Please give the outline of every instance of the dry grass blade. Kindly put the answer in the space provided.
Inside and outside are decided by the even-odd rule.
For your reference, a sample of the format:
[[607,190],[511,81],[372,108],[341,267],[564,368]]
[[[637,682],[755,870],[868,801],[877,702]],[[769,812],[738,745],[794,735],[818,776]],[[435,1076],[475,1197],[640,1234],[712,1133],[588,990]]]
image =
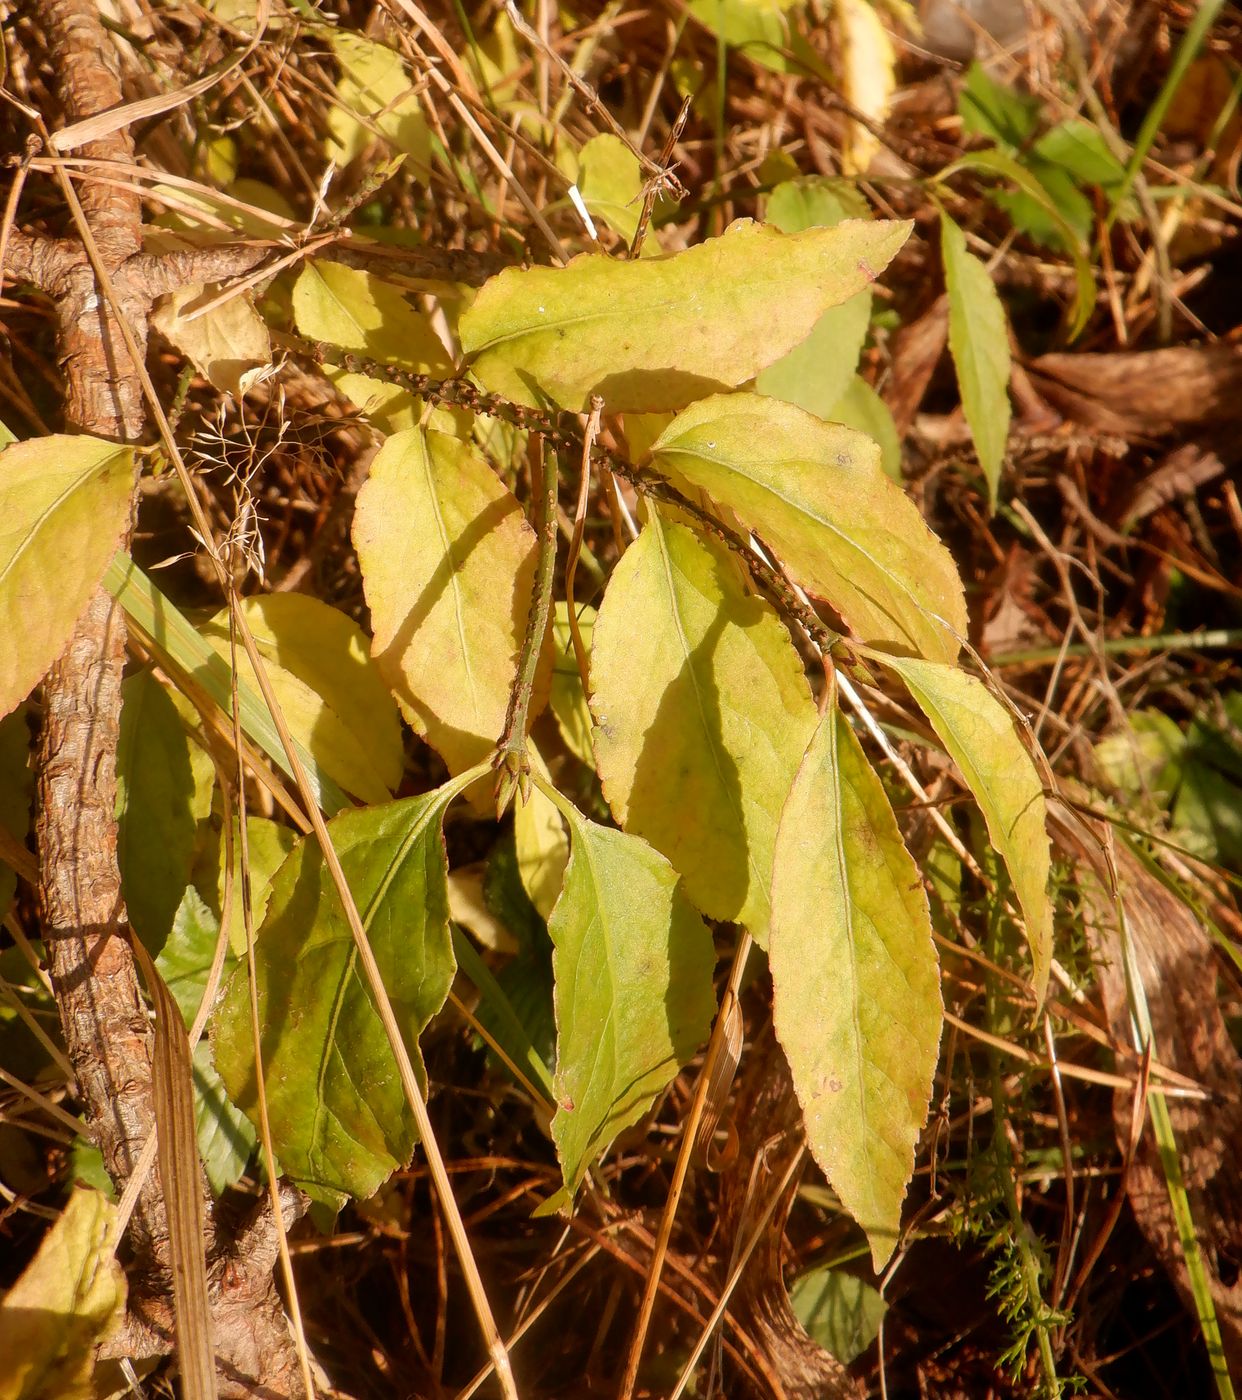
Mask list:
[[206,1221],[196,1135],[191,1053],[181,1012],[147,952],[135,935],[130,941],[155,1008],[154,1061],[154,1099],[160,1180],[167,1208],[175,1306],[177,1354],[185,1400],[215,1400],[217,1389],[205,1253]]

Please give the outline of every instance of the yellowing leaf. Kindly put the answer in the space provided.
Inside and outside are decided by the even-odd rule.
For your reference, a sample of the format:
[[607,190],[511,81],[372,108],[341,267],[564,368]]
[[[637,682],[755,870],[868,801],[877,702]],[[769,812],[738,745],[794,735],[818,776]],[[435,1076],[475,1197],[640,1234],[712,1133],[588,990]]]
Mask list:
[[[557,599],[552,625],[554,656],[549,705],[565,745],[583,764],[594,768],[595,761],[591,735],[592,723],[570,631],[567,602]],[[579,632],[589,659],[591,649],[596,610],[588,605],[577,604]]]
[[[522,884],[539,915],[546,921],[559,896],[569,855],[569,843],[559,811],[538,787],[532,787],[528,800],[518,799],[514,814],[514,836],[517,865]],[[551,781],[546,766],[532,741],[528,740],[532,769],[546,780]]]
[[400,56],[387,46],[335,26],[328,31],[331,45],[343,72],[337,86],[336,99],[327,116],[331,135],[327,154],[341,164],[348,163],[379,136],[389,140],[395,149],[410,156],[425,176],[430,164],[430,138],[419,98]]
[[[873,5],[867,0],[836,0],[835,12],[841,50],[842,94],[852,109],[877,126],[883,125],[896,84],[896,59],[892,44]],[[842,162],[844,174],[864,174],[882,143],[869,126],[852,119],[847,126],[847,139]]]
[[964,233],[944,214],[941,220],[941,246],[949,304],[949,344],[956,369],[963,409],[988,488],[990,503],[995,506],[1011,413],[1008,391],[1011,363],[1008,324],[1004,308],[986,265],[967,251]]
[[[336,888],[314,837],[303,840],[274,877],[270,902],[255,948],[262,1054],[274,1147],[284,1172],[315,1199],[338,1207],[347,1196],[368,1197],[394,1170],[408,1162],[417,1134]],[[343,813],[327,824],[417,1071],[423,1071],[417,1036],[446,1000],[455,970],[449,927],[446,867],[441,827],[444,809],[456,791],[452,784],[424,796]],[[246,968],[243,962],[230,979],[212,1021],[215,1063],[233,1101],[257,1124],[255,1069]]]
[[815,724],[816,712],[797,652],[769,604],[747,593],[726,550],[685,527],[653,519],[615,569],[595,624],[591,676],[595,753],[606,797],[620,826],[650,842],[683,875],[687,894],[709,917],[744,922],[761,944],[766,942],[773,845],[783,803]]
[[[400,780],[403,758],[399,719],[388,689],[368,653],[367,640],[356,624],[342,612],[307,595],[288,593],[253,597],[243,601],[243,610],[292,733],[314,757],[324,771],[349,792],[369,803],[387,801]],[[202,629],[206,640],[221,656],[229,657],[227,612],[221,612]],[[238,639],[238,673],[256,691],[259,685]]]
[[443,376],[453,373],[452,362],[427,318],[412,307],[400,288],[366,273],[332,261],[308,260],[293,289],[293,310],[298,331],[309,338],[327,342],[362,355],[417,372]]
[[503,729],[533,583],[535,537],[515,498],[470,447],[443,434],[413,430],[392,435],[378,453],[358,497],[353,530],[374,630],[373,649],[377,663],[411,725],[439,752],[454,774],[473,766],[487,756]]
[[878,640],[942,660],[955,659],[968,626],[962,586],[951,557],[927,527],[913,502],[881,471],[877,444],[854,430],[826,423],[794,406],[742,392],[700,401],[678,416],[653,447],[655,468],[705,490],[718,504],[729,508],[771,547],[795,579],[811,593],[828,601],[862,640]]
[[1046,804],[1041,777],[1009,714],[983,682],[954,667],[923,660],[874,653],[875,658],[898,673],[958,767],[982,811],[992,844],[1004,859],[1024,915],[1033,964],[1033,978],[1037,1000],[1042,1001],[1048,982],[1052,943],[1052,913],[1047,894],[1051,852],[1046,831]]
[[877,1273],[882,1270],[896,1245],[903,1197],[912,1173],[917,1138],[927,1116],[942,1023],[939,973],[926,896],[881,784],[851,730],[833,706],[820,723],[791,790],[776,843],[769,956],[773,980],[775,1029],[789,1062],[812,1152],[845,1207],[867,1233]]
[[654,412],[679,408],[711,391],[743,383],[805,338],[823,311],[871,285],[907,237],[909,223],[856,221],[786,236],[769,227],[740,220],[719,237],[666,257],[621,262],[600,254],[583,254],[564,268],[508,269],[489,281],[460,321],[460,333],[474,373],[485,387],[524,404],[537,404],[545,395],[566,409],[581,410],[599,393],[611,411]]
[[56,435],[12,444],[0,452],[0,638],[0,717],[9,713],[24,699],[61,654],[82,611],[102,578],[127,525],[134,482],[132,449],[84,435]]
[[191,313],[218,294],[219,287],[206,288],[198,284],[173,292],[152,315],[151,324],[188,358],[199,372],[217,389],[238,397],[244,392],[256,370],[271,363],[271,345],[267,326],[245,293],[235,295],[206,313],[190,319]]
[[605,1151],[620,1131],[638,1121],[707,1037],[715,1009],[712,981],[714,950],[710,933],[681,891],[675,870],[640,839],[590,822],[566,803],[562,809],[570,825],[571,853],[563,890],[547,927],[553,942],[554,995],[557,1029],[556,1112],[551,1125],[567,1189],[574,1192],[591,1162]]
[[45,1236],[35,1256],[0,1303],[0,1400],[94,1400],[93,1376],[96,1344],[105,1338],[124,1309],[126,1294],[125,1276],[114,1255],[117,1220],[116,1206],[95,1190],[76,1187],[60,1217]]

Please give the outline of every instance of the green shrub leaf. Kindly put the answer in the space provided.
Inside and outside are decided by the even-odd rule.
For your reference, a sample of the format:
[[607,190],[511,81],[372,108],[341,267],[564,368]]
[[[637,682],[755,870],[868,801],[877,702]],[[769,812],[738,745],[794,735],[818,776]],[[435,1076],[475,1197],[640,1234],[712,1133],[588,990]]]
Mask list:
[[595,624],[591,675],[595,754],[606,797],[620,826],[650,842],[683,875],[687,894],[709,917],[744,922],[761,944],[767,939],[772,852],[781,808],[815,724],[815,709],[797,652],[770,605],[745,591],[736,564],[722,547],[656,517],[646,527],[615,569]]
[[749,393],[703,399],[680,414],[653,445],[655,469],[704,490],[719,504],[733,511],[773,549],[794,578],[813,594],[830,602],[860,639],[877,640],[941,660],[955,660],[968,623],[961,583],[950,555],[929,530],[916,506],[881,469],[877,444],[857,431],[825,422],[792,405]]
[[147,669],[128,677],[122,684],[122,706],[117,754],[118,860],[130,923],[153,954],[161,949],[190,879],[199,822],[210,814],[215,772],[208,756],[192,744],[171,694]]
[[[315,1199],[337,1207],[349,1196],[366,1197],[411,1156],[416,1132],[340,899],[316,841],[305,837],[277,873],[255,950],[263,1061],[274,1146],[283,1171]],[[444,810],[457,788],[451,784],[427,795],[341,814],[327,824],[416,1069],[422,1075],[417,1036],[445,1002],[455,969],[448,920],[447,874],[441,827]],[[257,1123],[255,1068],[245,963],[233,973],[212,1022],[216,1065],[233,1101]]]
[[927,1115],[943,1019],[939,975],[927,903],[917,868],[905,847],[883,787],[849,727],[834,707],[820,723],[789,795],[776,844],[770,962],[773,980],[775,1029],[789,1061],[812,1152],[845,1207],[866,1232],[877,1272],[886,1264],[897,1242],[901,1205],[913,1168],[916,1141]]
[[942,253],[949,303],[949,344],[956,369],[963,409],[988,488],[990,504],[995,507],[1011,414],[1008,390],[1011,365],[1008,325],[1003,306],[985,264],[967,251],[964,233],[946,216],[942,216]]
[[564,887],[547,927],[554,944],[555,1011],[557,1027],[556,1108],[552,1128],[567,1189],[575,1191],[591,1162],[605,1151],[620,1131],[638,1121],[707,1037],[715,1009],[712,981],[714,950],[710,933],[680,889],[674,868],[640,839],[591,822],[562,801],[570,831],[571,851]]
[[655,412],[680,408],[707,393],[741,384],[805,339],[825,309],[839,304],[873,283],[908,236],[909,223],[850,220],[832,229],[816,228],[791,236],[749,221],[738,221],[723,235],[671,256],[626,262],[584,253],[564,268],[508,269],[487,283],[459,323],[463,347],[473,358],[472,371],[486,388],[531,406],[546,396],[564,408],[583,410],[593,394],[600,394],[611,411]]
[[111,560],[129,520],[134,474],[132,449],[85,435],[55,435],[11,444],[0,455],[0,638],[0,717],[9,713],[26,697],[62,652],[78,619]]
[[1004,859],[1023,913],[1032,956],[1035,993],[1041,1002],[1048,982],[1052,946],[1051,909],[1047,894],[1051,852],[1046,829],[1046,805],[1040,773],[1017,732],[1013,718],[982,681],[956,668],[916,659],[876,654],[876,658],[898,673],[958,767],[982,811],[992,844]]

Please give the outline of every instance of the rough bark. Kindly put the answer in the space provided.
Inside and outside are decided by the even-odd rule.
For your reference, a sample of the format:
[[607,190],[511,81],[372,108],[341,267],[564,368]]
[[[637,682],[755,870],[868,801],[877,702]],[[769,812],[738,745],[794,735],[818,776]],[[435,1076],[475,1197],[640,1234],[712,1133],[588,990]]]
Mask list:
[[[123,1186],[154,1123],[151,1030],[130,945],[116,853],[116,755],[125,649],[124,618],[110,596],[100,589],[79,619],[67,648],[44,680],[37,823],[39,882],[49,968],[87,1125],[115,1182]],[[87,181],[78,186],[81,207],[117,301],[113,308],[80,242],[14,233],[6,250],[10,273],[41,286],[56,305],[59,356],[65,373],[65,428],[119,441],[137,442],[146,428],[141,381],[119,327],[122,318],[144,353],[153,299],[163,291],[255,265],[263,251],[250,248],[161,260],[142,254],[141,205],[133,192]],[[274,1224],[263,1212],[217,1241],[208,1197],[208,1254],[220,1395],[277,1399],[304,1394],[291,1336],[273,1280]],[[92,116],[124,100],[113,48],[91,0],[42,0],[39,9],[67,123]],[[167,1223],[157,1173],[151,1172],[140,1196],[130,1227],[130,1312],[122,1334],[131,1354],[159,1354],[171,1349],[173,1322],[168,1281]],[[131,136],[124,130],[83,148],[83,156],[128,161],[134,157]]]
[[[782,1262],[786,1225],[801,1175],[797,1171],[788,1182],[735,1293],[730,1308],[766,1357],[781,1389],[772,1400],[860,1400],[861,1388],[841,1363],[809,1336],[793,1312],[784,1281]],[[747,1237],[756,1212],[766,1205],[802,1144],[801,1116],[785,1059],[769,1029],[751,1051],[751,1061],[732,1116],[738,1132],[738,1151],[721,1177],[720,1222],[722,1243]]]

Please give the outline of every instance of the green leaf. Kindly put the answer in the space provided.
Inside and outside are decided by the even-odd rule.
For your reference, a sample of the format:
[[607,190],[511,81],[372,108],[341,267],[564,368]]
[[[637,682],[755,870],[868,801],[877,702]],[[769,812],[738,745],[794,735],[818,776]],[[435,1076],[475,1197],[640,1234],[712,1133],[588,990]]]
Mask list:
[[463,348],[472,358],[472,371],[486,388],[530,406],[547,397],[566,409],[585,410],[593,393],[602,395],[609,410],[651,412],[679,408],[711,391],[743,383],[804,339],[823,312],[873,283],[908,236],[909,223],[854,221],[789,236],[745,220],[733,224],[723,236],[666,257],[621,262],[600,254],[583,254],[564,268],[507,269],[486,284],[459,324]]
[[941,214],[942,253],[949,304],[949,344],[956,369],[963,409],[988,487],[990,505],[995,508],[1011,413],[1008,392],[1011,363],[1008,322],[987,266],[967,251],[964,233],[947,215]]
[[782,805],[814,726],[816,713],[799,656],[769,603],[748,593],[727,550],[682,525],[665,523],[653,517],[614,571],[595,625],[591,674],[595,753],[605,795],[620,826],[650,842],[683,875],[687,894],[710,918],[743,922],[762,945],[767,939],[772,852]]
[[[293,288],[293,309],[298,331],[309,338],[327,342],[358,354],[419,373],[444,377],[453,373],[452,362],[427,318],[412,307],[401,288],[361,271],[328,260],[308,259]],[[388,388],[382,381],[371,381],[380,392]]]
[[210,814],[215,775],[209,759],[191,741],[172,696],[148,669],[126,678],[122,685],[122,705],[117,754],[117,855],[130,923],[153,954],[161,949],[190,878],[199,823]]
[[688,0],[687,11],[728,47],[742,49],[752,59],[777,72],[794,71],[781,50],[790,48],[791,36],[787,13],[797,6],[799,0]]
[[809,592],[829,601],[859,638],[882,641],[942,660],[955,659],[968,624],[961,583],[950,555],[930,531],[913,502],[881,471],[877,444],[853,430],[825,422],[793,406],[749,393],[704,399],[678,415],[653,448],[655,468],[704,490],[720,505],[731,510],[772,548],[790,573]]
[[0,453],[0,638],[0,717],[11,712],[30,692],[64,650],[76,622],[101,579],[128,524],[134,483],[133,449],[84,435],[56,435],[11,444]]
[[328,156],[344,165],[362,152],[378,134],[390,141],[395,149],[410,156],[423,176],[430,167],[430,138],[418,93],[398,54],[386,46],[352,32],[333,26],[326,33],[343,72],[336,88],[336,100],[327,114],[329,133]]
[[[275,876],[267,915],[257,936],[255,952],[262,1053],[274,1146],[283,1171],[315,1200],[338,1209],[348,1196],[367,1197],[411,1156],[416,1130],[337,890],[315,839],[304,838]],[[417,1037],[446,1000],[455,970],[448,921],[446,866],[441,828],[444,810],[461,785],[450,784],[427,795],[340,814],[327,825],[418,1074],[424,1075]],[[213,1045],[218,1069],[233,1101],[257,1122],[255,1067],[245,964],[232,975],[213,1018]]]
[[[872,296],[868,287],[822,314],[805,340],[758,374],[754,386],[759,393],[793,403],[822,418],[832,419],[832,409],[841,397],[855,371],[870,323]],[[833,227],[853,216],[867,217],[866,206],[859,210],[827,180],[794,181],[775,189],[768,202],[767,217],[783,233],[790,234],[814,227]]]
[[635,236],[641,211],[643,186],[640,164],[633,150],[617,136],[605,133],[592,137],[583,147],[578,157],[577,185],[586,207],[593,217],[606,224],[629,243]]
[[536,539],[517,501],[491,470],[466,444],[442,434],[415,430],[390,436],[375,458],[357,500],[353,533],[374,630],[373,652],[409,723],[438,751],[454,774],[472,767],[489,754],[504,726],[533,584]]
[[835,1268],[815,1268],[798,1277],[789,1291],[790,1303],[797,1318],[810,1337],[846,1366],[867,1350],[876,1337],[888,1307],[883,1295],[862,1280]]
[[638,1121],[706,1039],[715,1010],[712,976],[715,958],[711,935],[680,889],[677,875],[670,864],[638,838],[592,823],[562,799],[561,807],[571,833],[571,852],[563,891],[547,927],[552,939],[557,1030],[556,1109],[552,1128],[567,1189],[575,1191],[589,1167],[624,1129]]
[[[239,1181],[256,1143],[256,1133],[245,1115],[230,1102],[216,1069],[210,1044],[204,1038],[194,1048],[192,1072],[196,1138],[201,1159],[211,1188],[218,1194]],[[168,937],[155,963],[174,997],[188,1028],[197,1014],[215,952],[219,931],[218,919],[192,886],[186,888]],[[236,957],[226,957],[224,977],[236,966]]]
[[998,148],[968,153],[939,172],[936,178],[937,183],[946,181],[961,171],[977,171],[1009,180],[1034,201],[1043,207],[1061,235],[1061,246],[1068,250],[1074,261],[1077,293],[1069,333],[1071,339],[1075,338],[1087,324],[1095,305],[1097,294],[1094,268],[1085,243],[1079,232],[1065,216],[1049,193],[1034,175],[1011,156]]
[[1125,167],[1110,148],[1101,131],[1093,124],[1078,118],[1059,122],[1035,142],[1034,151],[1041,159],[1060,167],[1081,182],[1098,186],[1107,192],[1121,185],[1125,178]]
[[[324,771],[350,793],[369,803],[387,801],[400,780],[404,760],[398,712],[384,680],[370,656],[367,639],[355,622],[342,612],[306,594],[284,593],[244,598],[242,609],[291,732],[313,755]],[[202,628],[204,637],[224,659],[230,658],[228,614],[225,609]],[[255,691],[259,687],[254,671],[239,639],[237,650],[238,675]]]
[[916,1142],[928,1112],[943,1016],[938,967],[926,896],[881,784],[848,725],[834,706],[820,722],[785,805],[775,851],[770,950],[776,1032],[789,1062],[812,1153],[845,1207],[866,1232],[877,1273],[883,1269],[897,1243],[902,1201],[913,1170]]
[[836,422],[855,429],[874,440],[880,449],[881,466],[886,476],[899,484],[903,481],[901,464],[902,456],[901,441],[890,410],[878,393],[860,375],[854,375],[840,398],[826,416],[829,421]]
[[[247,845],[249,857],[252,924],[257,929],[262,923],[270,896],[272,879],[297,842],[299,836],[292,829],[267,819],[247,814]],[[216,830],[192,873],[193,882],[216,918],[222,917],[225,888],[223,863],[224,849],[223,833]],[[246,947],[245,918],[242,900],[241,853],[238,822],[233,818],[233,853],[234,865],[229,944],[233,956],[244,956]]]
[[95,1349],[125,1312],[126,1276],[114,1256],[117,1232],[117,1207],[95,1190],[75,1188],[64,1211],[45,1236],[34,1257],[0,1303],[0,1400],[94,1400]]
[[1042,1002],[1048,980],[1052,947],[1052,911],[1047,895],[1051,853],[1046,828],[1046,805],[1040,772],[1015,728],[1014,719],[983,682],[957,668],[923,660],[874,653],[874,658],[898,673],[958,767],[982,811],[993,846],[1004,859],[1023,913],[1033,962],[1033,979],[1037,1001]]
[[[29,829],[34,786],[31,758],[31,735],[25,706],[0,719],[0,823],[17,842],[24,846]],[[6,913],[16,891],[16,875],[4,862],[0,860],[0,918]]]
[[987,137],[1010,151],[1020,151],[1028,144],[1039,124],[1040,104],[1038,100],[1019,93],[1013,86],[999,83],[976,61],[970,65],[960,92],[958,107],[966,133]]

